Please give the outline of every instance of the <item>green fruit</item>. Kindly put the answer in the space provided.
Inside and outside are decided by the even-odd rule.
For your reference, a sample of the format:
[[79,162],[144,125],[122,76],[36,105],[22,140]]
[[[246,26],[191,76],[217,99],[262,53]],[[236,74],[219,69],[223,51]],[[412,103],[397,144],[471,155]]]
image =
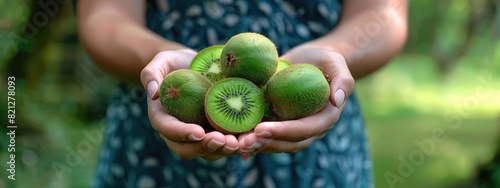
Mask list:
[[266,86],[261,86],[260,88],[262,95],[265,100],[266,101],[264,101],[266,105],[264,107],[264,119],[269,120],[277,120],[277,118],[273,111],[271,110],[270,105],[268,101],[265,97],[266,90]]
[[262,35],[254,33],[242,33],[232,37],[224,46],[221,56],[221,68],[223,73],[228,77],[237,77],[244,78],[259,86],[265,85],[269,79],[276,71],[278,64],[278,55],[276,47],[272,41]]
[[262,120],[264,113],[264,105],[265,107],[264,99],[258,87],[250,81],[240,78],[226,78],[215,83],[209,90],[206,95],[205,102],[205,113],[211,125],[220,132],[231,134],[235,134],[248,131],[254,128]]
[[222,73],[220,63],[220,59],[223,47],[225,46],[221,45],[215,45],[206,48],[202,50],[195,56],[190,65],[190,69],[199,72],[206,77],[213,83],[224,78],[225,78],[224,74]]
[[194,123],[200,125],[208,125],[208,121],[205,116],[203,103],[207,91],[212,85],[208,79],[196,71],[185,69],[181,69],[169,73],[164,79],[160,87],[160,100],[163,107],[166,112],[167,113],[186,123]]
[[291,65],[291,63],[283,59],[279,59],[277,68],[276,72],[278,72]]
[[282,70],[274,75],[267,84],[266,91],[266,96],[271,105],[271,109],[281,118],[285,120],[290,120],[297,119],[311,115],[321,110],[325,105],[327,103],[330,96],[330,88],[327,80],[321,70],[314,66],[309,64],[296,64]]

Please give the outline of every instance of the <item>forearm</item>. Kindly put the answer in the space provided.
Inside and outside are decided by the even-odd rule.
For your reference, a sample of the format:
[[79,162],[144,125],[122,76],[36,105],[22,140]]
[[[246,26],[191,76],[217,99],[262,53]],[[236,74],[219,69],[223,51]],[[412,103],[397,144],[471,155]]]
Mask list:
[[404,45],[407,33],[406,8],[407,4],[405,0],[374,0],[363,2],[359,1],[348,2],[339,24],[333,31],[323,37],[305,44],[305,46],[314,47],[321,47],[330,49],[343,55],[347,62],[352,75],[356,79],[363,77],[382,67],[400,51]]
[[80,0],[78,7],[78,21],[79,31],[83,44],[90,55],[93,59],[103,70],[120,79],[126,81],[138,82],[140,72],[149,61],[160,51],[186,49],[187,47],[171,41],[166,40],[144,27],[143,19],[135,12],[129,10],[130,6],[124,5],[117,1],[108,1],[86,2],[92,0]]

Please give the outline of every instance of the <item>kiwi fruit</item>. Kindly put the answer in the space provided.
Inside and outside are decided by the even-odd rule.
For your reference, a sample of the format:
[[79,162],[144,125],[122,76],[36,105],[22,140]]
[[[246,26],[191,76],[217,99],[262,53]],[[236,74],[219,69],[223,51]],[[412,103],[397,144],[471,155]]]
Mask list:
[[168,74],[161,83],[160,90],[160,100],[165,112],[186,123],[192,123],[207,127],[209,127],[207,118],[206,118],[203,105],[206,93],[212,84],[206,77],[195,71],[187,69],[179,69]]
[[232,134],[236,134],[248,131],[254,128],[263,118],[265,105],[263,96],[259,88],[251,82],[245,79],[239,78],[225,78],[213,84],[208,91],[205,98],[205,112],[209,122],[215,129],[223,133]]
[[199,72],[206,77],[213,83],[224,78],[225,78],[224,74],[222,73],[220,63],[220,59],[223,47],[225,47],[222,45],[213,45],[202,50],[194,57],[190,65],[190,69]]
[[263,120],[269,121],[270,120],[277,120],[277,117],[271,109],[269,104],[270,104],[266,98],[265,94],[266,92],[266,85],[260,87],[261,92],[264,99],[265,104],[264,109],[264,116]]
[[230,38],[225,45],[222,51],[220,59],[221,59],[221,68],[223,73],[228,77],[240,77],[248,80],[259,86],[265,85],[269,79],[273,76],[277,69],[279,59],[276,47],[273,42],[263,35],[255,33],[240,33]]
[[278,72],[291,65],[291,63],[283,59],[279,59],[277,68],[276,72]]
[[330,95],[330,89],[329,84],[322,71],[315,66],[310,64],[296,64],[290,66],[275,74],[268,82],[266,88],[266,97],[274,113],[283,120],[290,120],[297,119],[311,115],[321,110],[328,102]]

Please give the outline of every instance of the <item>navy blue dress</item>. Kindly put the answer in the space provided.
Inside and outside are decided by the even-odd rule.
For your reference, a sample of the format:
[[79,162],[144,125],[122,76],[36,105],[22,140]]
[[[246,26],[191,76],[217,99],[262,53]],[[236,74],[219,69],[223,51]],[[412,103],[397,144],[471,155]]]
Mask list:
[[[208,162],[201,159],[183,160],[172,152],[151,126],[147,116],[146,94],[141,86],[121,84],[114,95],[107,111],[107,129],[94,182],[93,187],[256,187],[372,187],[372,165],[369,154],[364,124],[357,100],[354,94],[349,97],[339,120],[329,132],[320,140],[316,141],[306,149],[293,154],[280,153],[274,154],[259,154],[246,161],[241,160],[239,156],[226,157],[214,162]],[[149,0],[147,6],[147,27],[158,34],[170,40],[176,41],[197,50],[216,44],[222,44],[235,34],[250,31],[260,33],[270,38],[277,46],[280,55],[295,46],[322,36],[336,26],[341,10],[341,2],[334,0],[310,0],[306,1],[292,0],[203,0]]]

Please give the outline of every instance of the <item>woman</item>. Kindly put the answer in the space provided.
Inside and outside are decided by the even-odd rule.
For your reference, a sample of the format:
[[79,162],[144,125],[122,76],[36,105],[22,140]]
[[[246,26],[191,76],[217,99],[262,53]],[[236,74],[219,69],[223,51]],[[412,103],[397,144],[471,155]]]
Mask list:
[[[145,1],[129,0],[87,0],[78,2],[77,8],[79,31],[85,48],[100,67],[122,81],[108,109],[108,127],[93,187],[309,187],[372,187],[371,166],[363,123],[356,98],[352,95],[354,88],[354,81],[375,71],[396,55],[403,46],[406,36],[406,0],[355,0],[335,1],[319,0],[309,1],[287,0],[244,1],[232,0],[210,0],[206,1],[190,0],[149,0]],[[163,111],[158,98],[158,86],[164,76],[176,69],[188,68],[191,60],[199,50],[211,45],[222,44],[235,34],[248,31],[257,32],[269,37],[277,46],[280,57],[293,63],[310,63],[320,68],[332,78],[330,103],[319,113],[298,120],[278,122],[264,122],[258,125],[253,132],[238,136],[224,135],[216,131],[206,133],[199,125],[183,123]],[[134,84],[141,82],[144,89]]]

